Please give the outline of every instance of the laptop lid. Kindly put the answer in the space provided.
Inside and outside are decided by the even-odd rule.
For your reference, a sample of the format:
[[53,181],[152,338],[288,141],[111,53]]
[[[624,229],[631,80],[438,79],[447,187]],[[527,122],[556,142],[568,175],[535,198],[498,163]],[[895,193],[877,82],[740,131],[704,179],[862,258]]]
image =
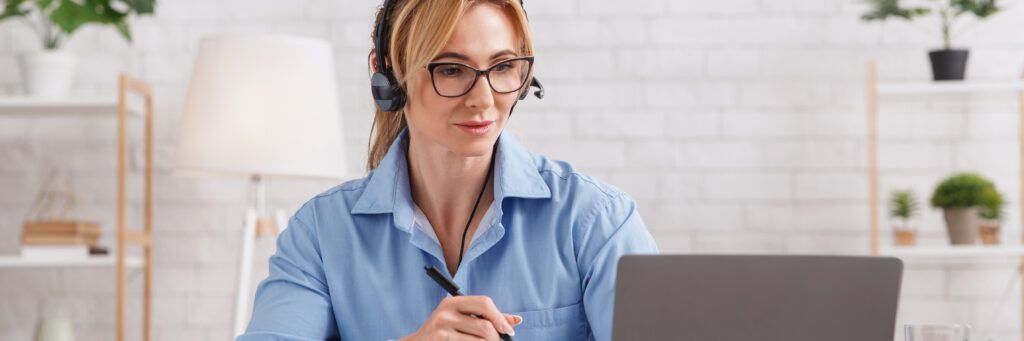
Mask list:
[[618,263],[613,323],[613,340],[704,340],[727,341],[771,340],[786,341],[852,341],[893,340],[897,309],[903,266],[899,259],[876,257],[745,255],[624,255]]

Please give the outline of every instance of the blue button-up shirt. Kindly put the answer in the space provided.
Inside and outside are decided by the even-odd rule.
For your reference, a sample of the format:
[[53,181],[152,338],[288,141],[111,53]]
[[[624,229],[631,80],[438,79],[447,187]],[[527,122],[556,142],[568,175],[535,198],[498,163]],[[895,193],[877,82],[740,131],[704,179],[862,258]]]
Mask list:
[[[251,322],[246,333],[237,340],[322,340],[340,336],[341,340],[380,340],[397,339],[417,331],[447,293],[424,273],[424,266],[435,266],[447,274],[444,256],[433,230],[412,200],[403,140],[409,138],[405,130],[394,141],[379,167],[361,179],[346,182],[310,199],[293,216],[277,241],[277,251],[269,260],[269,276],[258,285]],[[616,266],[621,255],[635,253],[657,253],[657,247],[639,215],[635,201],[619,189],[577,172],[571,165],[529,152],[506,130],[499,136],[494,171],[494,203],[486,212],[453,279],[466,295],[488,295],[502,312],[523,316],[514,338],[521,340],[610,340],[611,334]]]

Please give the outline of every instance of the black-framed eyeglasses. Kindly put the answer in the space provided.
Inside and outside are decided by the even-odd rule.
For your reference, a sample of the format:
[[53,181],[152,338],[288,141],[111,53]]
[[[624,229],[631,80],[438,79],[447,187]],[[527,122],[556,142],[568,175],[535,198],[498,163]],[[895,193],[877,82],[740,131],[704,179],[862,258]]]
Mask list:
[[481,75],[485,75],[491,88],[496,93],[506,94],[520,90],[525,84],[530,74],[534,60],[534,56],[522,56],[501,61],[483,70],[479,70],[465,64],[452,62],[443,62],[431,63],[427,65],[435,92],[442,97],[459,97],[469,92]]

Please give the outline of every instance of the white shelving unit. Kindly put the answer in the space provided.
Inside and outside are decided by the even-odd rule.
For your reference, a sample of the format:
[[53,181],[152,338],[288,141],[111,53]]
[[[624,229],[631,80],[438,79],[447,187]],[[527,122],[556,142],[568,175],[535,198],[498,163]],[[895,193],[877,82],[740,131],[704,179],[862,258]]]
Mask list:
[[973,81],[939,81],[935,82],[904,82],[882,83],[877,83],[877,93],[882,95],[903,94],[917,94],[921,95],[934,94],[967,93],[982,93],[1015,92],[1024,91],[1024,81],[991,81],[987,82]]
[[[60,99],[24,97],[0,97],[0,115],[7,116],[31,116],[36,117],[45,116],[68,115],[80,116],[85,115],[98,115],[116,117],[118,108],[118,100],[113,96],[102,96],[59,98]],[[27,268],[32,267],[93,267],[112,266],[116,265],[116,258],[112,256],[91,256],[86,259],[75,258],[63,259],[45,259],[27,258],[14,254],[12,255],[0,255],[0,268],[9,267]],[[130,267],[139,267],[142,263],[139,258],[129,260],[125,263]]]
[[[103,115],[116,116],[118,112],[118,100],[115,95],[107,96],[76,97],[56,99],[24,97],[0,97],[0,115],[20,115],[24,116],[55,115]],[[131,116],[141,116],[142,111],[130,102],[128,110]]]
[[[0,97],[0,115],[23,116],[85,115],[93,115],[116,116],[118,111],[118,102],[116,96],[91,96],[89,97],[75,97],[58,99],[23,97]],[[97,256],[91,256],[85,259],[74,258],[64,259],[45,259],[27,258],[16,255],[0,255],[0,268],[61,267],[103,267],[116,265],[116,259],[113,255]],[[141,257],[126,257],[126,267],[141,268],[144,263]],[[129,113],[133,116],[141,116],[141,111],[136,108],[129,108]]]
[[[129,268],[142,270],[143,274],[143,340],[150,340],[151,333],[152,261],[152,222],[153,200],[152,196],[153,158],[153,90],[149,84],[124,74],[120,74],[117,94],[106,97],[93,96],[56,99],[17,97],[0,97],[0,119],[7,117],[48,117],[60,115],[108,115],[118,120],[117,137],[117,161],[116,244],[109,255],[72,258],[28,258],[17,255],[0,255],[0,268],[51,268],[87,267],[92,268],[113,266],[116,270],[115,288],[116,294],[116,340],[125,341],[125,330],[126,272]],[[130,229],[126,226],[127,126],[129,116],[144,118],[145,159],[144,178],[143,227]],[[132,246],[142,247],[141,256],[128,256],[126,249]]]
[[[27,268],[50,267],[112,267],[116,265],[117,258],[111,255],[97,256],[92,256],[85,258],[51,259],[29,258],[18,256],[0,256],[0,268]],[[132,268],[140,268],[144,266],[144,259],[137,257],[126,257],[124,266]]]
[[[1019,124],[1018,128],[1019,152],[1021,167],[1018,173],[1021,178],[1020,196],[1024,198],[1024,81],[948,81],[926,82],[878,82],[876,63],[872,61],[867,64],[867,77],[868,157],[870,229],[871,254],[897,257],[909,261],[937,262],[944,264],[958,263],[966,261],[974,263],[996,260],[1010,260],[1019,271],[1019,275],[1024,280],[1024,239],[1017,241],[1007,240],[1000,245],[934,246],[881,247],[879,235],[880,229],[879,204],[878,135],[878,114],[880,97],[886,95],[905,95],[924,96],[983,93],[988,94],[1018,94]],[[1024,314],[1022,314],[1021,329],[1021,336],[1024,341]],[[1024,199],[1018,209],[1024,214]],[[1024,226],[1018,226],[1014,228],[1018,232],[1024,231]],[[1024,313],[1024,295],[1022,295],[1021,309]],[[1013,227],[1003,225],[1007,230]],[[1024,234],[1016,234],[1024,238]]]
[[1005,246],[991,246],[969,245],[967,246],[925,246],[903,247],[888,247],[880,249],[879,254],[884,255],[902,258],[913,259],[922,259],[929,258],[933,259],[950,258],[971,258],[994,257],[1020,257],[1024,256],[1024,247],[1011,245]]

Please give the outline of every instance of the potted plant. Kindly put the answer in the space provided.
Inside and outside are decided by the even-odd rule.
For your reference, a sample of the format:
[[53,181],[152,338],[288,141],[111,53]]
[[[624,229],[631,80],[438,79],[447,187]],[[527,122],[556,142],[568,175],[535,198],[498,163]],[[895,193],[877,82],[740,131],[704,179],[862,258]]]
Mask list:
[[916,214],[919,207],[917,198],[912,190],[892,191],[890,198],[889,207],[891,217],[900,220],[903,224],[897,224],[893,227],[895,243],[900,246],[912,246],[916,244],[916,230],[911,226],[909,222]]
[[882,21],[892,18],[899,18],[909,21],[917,17],[936,15],[939,23],[939,30],[943,43],[942,49],[931,50],[929,54],[934,80],[963,80],[969,51],[965,49],[954,49],[951,44],[954,29],[960,28],[964,15],[972,16],[979,21],[989,17],[1000,10],[995,0],[928,0],[931,6],[920,6],[904,7],[900,5],[899,0],[867,0],[871,5],[871,9],[862,15],[862,21]]
[[983,244],[992,245],[998,245],[999,241],[1004,200],[1001,194],[995,188],[991,188],[985,191],[982,204],[979,210],[979,218],[981,218],[981,224],[979,228],[979,233]]
[[931,198],[931,205],[936,208],[943,208],[948,233],[951,243],[955,245],[970,244],[975,244],[978,238],[978,207],[984,203],[986,192],[995,187],[991,182],[978,174],[970,173],[960,173],[949,177],[942,181],[936,188]]
[[38,97],[66,97],[70,91],[76,60],[73,54],[60,48],[62,44],[79,28],[87,24],[97,24],[113,26],[127,41],[131,42],[131,33],[126,20],[129,15],[134,14],[141,15],[153,13],[155,0],[4,0],[2,12],[0,12],[0,22],[10,19],[21,19],[31,27],[41,41],[42,51],[21,53],[18,58],[23,84],[26,94]]

